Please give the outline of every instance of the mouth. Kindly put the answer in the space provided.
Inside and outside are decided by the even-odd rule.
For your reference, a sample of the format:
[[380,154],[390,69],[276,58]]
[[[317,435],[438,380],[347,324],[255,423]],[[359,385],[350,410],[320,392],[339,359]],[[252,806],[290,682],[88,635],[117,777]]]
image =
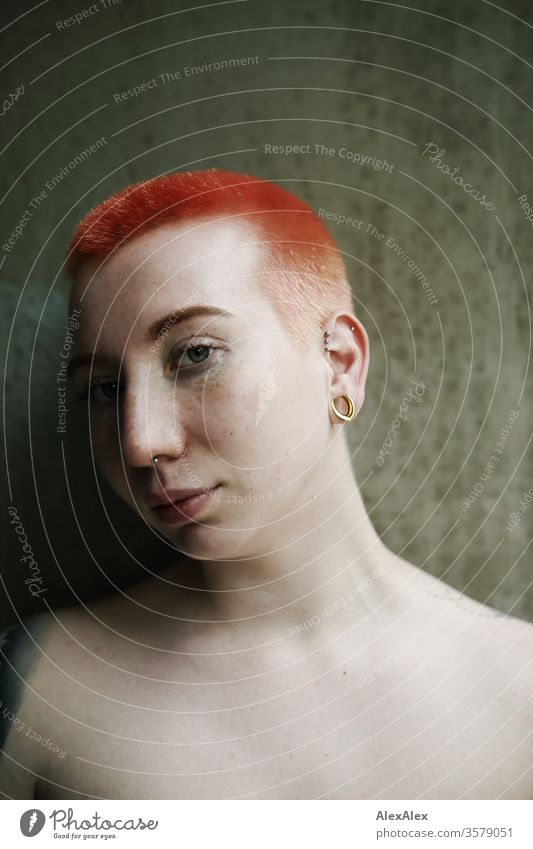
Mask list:
[[166,524],[170,524],[175,525],[184,523],[193,518],[203,510],[210,501],[214,493],[220,488],[220,484],[211,488],[186,491],[185,498],[183,495],[173,498],[173,494],[171,491],[166,493],[166,499],[162,502],[159,496],[159,503],[152,504],[151,509],[157,518]]

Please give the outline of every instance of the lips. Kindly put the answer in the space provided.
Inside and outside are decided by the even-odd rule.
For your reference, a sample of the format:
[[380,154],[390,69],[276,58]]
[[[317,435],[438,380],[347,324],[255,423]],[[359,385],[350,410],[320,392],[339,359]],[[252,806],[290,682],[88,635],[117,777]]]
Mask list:
[[167,506],[171,503],[176,503],[183,500],[200,495],[211,488],[205,487],[203,488],[177,489],[169,489],[159,490],[157,493],[149,494],[146,500],[149,506],[154,507],[163,506]]
[[168,524],[179,524],[191,519],[199,513],[209,502],[213,494],[220,486],[209,488],[181,489],[169,489],[157,494],[150,494],[146,500],[158,519]]

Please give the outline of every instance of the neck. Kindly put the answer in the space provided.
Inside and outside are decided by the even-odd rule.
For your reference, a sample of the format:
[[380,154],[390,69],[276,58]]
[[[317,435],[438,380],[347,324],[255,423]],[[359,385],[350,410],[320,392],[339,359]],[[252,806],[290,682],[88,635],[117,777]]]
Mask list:
[[236,560],[211,561],[187,559],[161,573],[165,607],[172,605],[173,583],[179,587],[186,617],[214,622],[238,622],[240,628],[251,633],[268,632],[299,634],[310,633],[315,625],[334,616],[337,623],[360,619],[381,603],[384,597],[385,578],[394,555],[383,545],[369,518],[353,474],[347,450],[343,462],[335,464],[336,474],[331,468],[328,480],[322,479],[315,493],[306,492],[305,506],[270,530],[270,545],[260,545],[265,552]]

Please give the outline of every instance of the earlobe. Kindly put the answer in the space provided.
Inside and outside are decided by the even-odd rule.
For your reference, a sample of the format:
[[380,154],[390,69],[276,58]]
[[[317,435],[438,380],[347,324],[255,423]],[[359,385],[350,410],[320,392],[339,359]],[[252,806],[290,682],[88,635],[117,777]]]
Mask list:
[[346,414],[341,413],[337,408],[335,404],[335,400],[331,399],[330,403],[333,411],[338,418],[344,421],[348,422],[352,421],[355,416],[356,412],[356,406],[353,399],[349,394],[345,393],[341,397],[345,399],[348,405],[348,410]]

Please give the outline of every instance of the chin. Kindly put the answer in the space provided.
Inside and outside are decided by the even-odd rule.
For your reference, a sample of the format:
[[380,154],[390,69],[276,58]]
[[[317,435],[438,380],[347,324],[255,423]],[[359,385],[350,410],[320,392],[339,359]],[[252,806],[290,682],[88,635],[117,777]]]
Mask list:
[[[240,535],[238,530],[231,529],[225,530],[220,527],[211,526],[206,522],[205,524],[193,523],[181,526],[178,530],[171,531],[167,528],[162,533],[175,547],[189,558],[195,560],[208,560],[214,562],[218,561],[222,562],[241,559],[247,559],[251,556],[250,552],[249,535],[244,529]],[[246,539],[243,538],[246,533]]]

